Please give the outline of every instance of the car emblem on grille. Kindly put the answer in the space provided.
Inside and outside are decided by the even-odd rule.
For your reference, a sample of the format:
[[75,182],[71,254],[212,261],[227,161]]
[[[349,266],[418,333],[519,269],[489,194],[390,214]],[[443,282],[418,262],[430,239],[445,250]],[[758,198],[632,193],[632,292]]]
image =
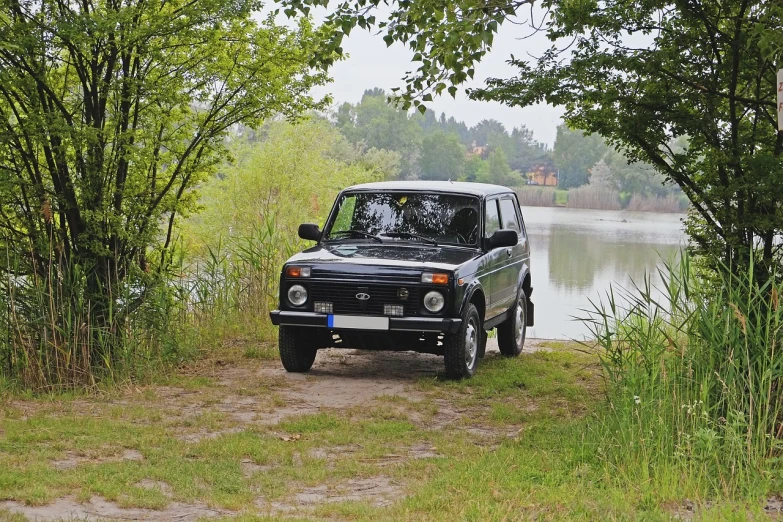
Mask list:
[[368,300],[370,299],[370,295],[366,293],[360,292],[361,293],[357,293],[355,297],[359,300],[364,301]]

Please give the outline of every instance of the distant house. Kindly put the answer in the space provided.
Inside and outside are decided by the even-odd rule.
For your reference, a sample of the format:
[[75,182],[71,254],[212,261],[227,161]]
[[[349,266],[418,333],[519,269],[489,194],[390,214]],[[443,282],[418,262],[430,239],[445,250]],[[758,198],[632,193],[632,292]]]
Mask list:
[[545,186],[557,186],[558,182],[557,176],[557,172],[548,165],[540,165],[535,167],[527,173],[527,177],[530,181],[530,184]]
[[466,156],[469,158],[473,156],[478,156],[482,158],[486,157],[488,153],[488,145],[481,146],[477,146],[475,141],[473,141],[471,147],[467,151]]

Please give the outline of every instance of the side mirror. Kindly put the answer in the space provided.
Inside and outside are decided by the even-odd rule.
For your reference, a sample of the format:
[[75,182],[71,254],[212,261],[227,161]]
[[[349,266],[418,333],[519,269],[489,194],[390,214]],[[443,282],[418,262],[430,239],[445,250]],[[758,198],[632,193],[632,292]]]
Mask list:
[[509,229],[502,229],[494,232],[491,237],[485,239],[485,247],[488,251],[496,248],[517,246],[518,242],[518,234],[516,231]]
[[322,232],[316,224],[301,224],[298,229],[298,234],[300,238],[307,240],[320,241]]

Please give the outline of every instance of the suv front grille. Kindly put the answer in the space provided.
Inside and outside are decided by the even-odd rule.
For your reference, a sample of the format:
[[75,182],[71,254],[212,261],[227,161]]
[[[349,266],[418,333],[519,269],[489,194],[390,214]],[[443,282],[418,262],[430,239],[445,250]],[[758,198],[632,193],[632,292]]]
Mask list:
[[[324,301],[333,303],[333,314],[342,314],[383,315],[383,306],[387,304],[403,306],[405,316],[412,316],[419,315],[419,290],[417,286],[401,284],[394,285],[390,284],[364,284],[353,282],[344,283],[312,281],[310,285],[310,292],[312,296],[312,301]],[[407,299],[401,299],[397,293],[404,288],[408,293]],[[370,297],[365,300],[357,299],[357,294],[366,294]]]

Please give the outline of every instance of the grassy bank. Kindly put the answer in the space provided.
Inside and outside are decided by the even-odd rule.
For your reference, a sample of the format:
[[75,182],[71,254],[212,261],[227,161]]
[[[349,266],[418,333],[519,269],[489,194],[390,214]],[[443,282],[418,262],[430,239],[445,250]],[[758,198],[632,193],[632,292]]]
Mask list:
[[[344,356],[334,351],[320,354],[313,374],[301,380],[281,372],[272,347],[225,346],[211,357],[184,368],[160,383],[114,390],[102,394],[26,398],[3,396],[0,406],[0,500],[0,520],[20,520],[18,511],[32,517],[48,506],[84,506],[119,517],[196,515],[241,520],[293,519],[409,520],[630,519],[667,520],[679,514],[719,519],[730,515],[737,519],[763,514],[762,497],[742,504],[714,498],[707,502],[689,487],[660,489],[654,482],[632,480],[607,466],[589,428],[602,413],[604,391],[599,359],[568,343],[542,343],[539,351],[508,360],[490,352],[473,380],[452,383],[436,377],[441,359],[429,356],[381,354]],[[350,386],[366,386],[350,394],[335,392]]]

